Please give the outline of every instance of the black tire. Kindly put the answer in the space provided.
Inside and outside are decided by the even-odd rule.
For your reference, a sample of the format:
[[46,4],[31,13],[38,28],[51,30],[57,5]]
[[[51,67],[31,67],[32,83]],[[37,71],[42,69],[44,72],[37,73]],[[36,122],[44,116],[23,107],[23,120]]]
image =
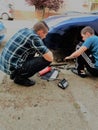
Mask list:
[[1,16],[3,20],[9,20],[9,15],[7,13],[3,13],[2,16]]

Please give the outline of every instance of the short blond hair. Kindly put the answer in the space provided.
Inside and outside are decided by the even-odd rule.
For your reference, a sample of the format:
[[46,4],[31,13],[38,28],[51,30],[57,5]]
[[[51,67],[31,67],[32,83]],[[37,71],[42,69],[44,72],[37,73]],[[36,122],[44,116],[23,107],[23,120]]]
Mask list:
[[94,29],[89,26],[84,27],[81,31],[81,34],[86,34],[86,32],[89,32],[92,36],[94,33]]
[[41,21],[37,22],[33,27],[33,29],[36,33],[37,32],[40,30],[43,30],[46,34],[49,30],[49,28],[47,24],[43,21]]

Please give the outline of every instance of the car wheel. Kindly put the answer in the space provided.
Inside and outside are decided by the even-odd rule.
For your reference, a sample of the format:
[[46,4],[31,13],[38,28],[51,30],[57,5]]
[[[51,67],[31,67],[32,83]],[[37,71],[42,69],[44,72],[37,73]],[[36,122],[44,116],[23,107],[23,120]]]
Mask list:
[[9,15],[7,13],[3,13],[2,16],[3,21],[4,20],[8,20],[9,19]]

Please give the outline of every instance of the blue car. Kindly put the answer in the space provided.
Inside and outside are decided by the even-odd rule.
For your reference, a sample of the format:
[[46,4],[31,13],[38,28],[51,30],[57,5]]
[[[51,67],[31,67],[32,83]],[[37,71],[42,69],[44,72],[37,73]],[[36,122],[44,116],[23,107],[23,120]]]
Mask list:
[[0,44],[1,44],[5,37],[6,29],[3,23],[3,22],[0,21]]
[[53,17],[51,21],[47,19],[44,20],[48,25],[50,28],[50,29],[47,36],[44,40],[45,45],[52,50],[54,51],[52,52],[57,52],[58,54],[56,55],[62,55],[62,59],[63,58],[68,55],[70,55],[74,50],[75,52],[75,49],[76,45],[80,42],[82,42],[82,39],[80,33],[81,29],[85,27],[86,26],[90,26],[95,30],[95,34],[98,35],[98,16],[94,15],[86,15],[88,14],[84,15],[71,17],[63,17],[59,19],[53,19]]

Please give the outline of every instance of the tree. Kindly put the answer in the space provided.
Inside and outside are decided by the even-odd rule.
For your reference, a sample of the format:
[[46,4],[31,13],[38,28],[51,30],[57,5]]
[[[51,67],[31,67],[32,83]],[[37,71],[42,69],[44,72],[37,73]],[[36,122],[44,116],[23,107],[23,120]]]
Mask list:
[[36,9],[41,10],[43,10],[43,16],[44,18],[45,10],[47,8],[50,10],[58,11],[58,10],[62,5],[64,1],[65,0],[24,0],[31,6],[33,6],[34,5]]

